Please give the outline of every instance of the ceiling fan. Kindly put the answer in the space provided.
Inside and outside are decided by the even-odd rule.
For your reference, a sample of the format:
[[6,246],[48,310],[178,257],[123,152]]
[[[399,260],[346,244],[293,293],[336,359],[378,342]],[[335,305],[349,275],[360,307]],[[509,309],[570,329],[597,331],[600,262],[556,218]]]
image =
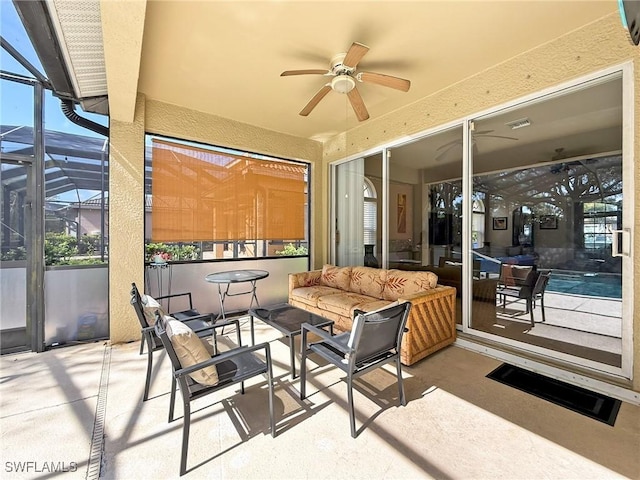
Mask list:
[[[484,130],[484,131],[473,132],[473,144],[474,154],[477,153],[477,141],[482,138],[495,138],[516,141],[518,140],[518,138],[506,136],[496,135],[490,135],[495,130]],[[437,148],[436,151],[442,151],[435,158],[436,162],[440,160],[452,149],[457,146],[462,146],[463,142],[462,139],[458,139],[447,143]]]
[[334,77],[318,91],[300,112],[300,116],[307,116],[327,94],[331,91],[347,95],[357,117],[360,122],[370,118],[362,98],[356,87],[356,82],[370,83],[384,86],[407,92],[410,87],[410,81],[398,77],[372,72],[355,72],[358,64],[370,48],[358,42],[354,42],[346,53],[335,55],[331,60],[329,70],[319,69],[290,70],[282,72],[280,76],[307,75],[307,74]]

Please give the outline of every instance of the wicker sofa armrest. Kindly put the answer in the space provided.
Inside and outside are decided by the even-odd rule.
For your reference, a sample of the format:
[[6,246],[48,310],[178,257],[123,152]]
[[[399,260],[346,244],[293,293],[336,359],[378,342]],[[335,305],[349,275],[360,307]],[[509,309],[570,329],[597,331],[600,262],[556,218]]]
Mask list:
[[410,330],[403,337],[401,353],[401,360],[404,365],[410,365],[438,350],[454,342],[456,337],[456,316],[455,312],[456,304],[456,288],[447,286],[440,285],[428,291],[402,297],[399,301],[405,300],[413,303],[406,327]]

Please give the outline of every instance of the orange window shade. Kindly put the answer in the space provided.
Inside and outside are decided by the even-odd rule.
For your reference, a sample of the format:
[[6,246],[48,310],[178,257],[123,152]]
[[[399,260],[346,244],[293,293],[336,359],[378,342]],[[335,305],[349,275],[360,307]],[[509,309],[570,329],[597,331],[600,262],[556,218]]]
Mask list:
[[232,241],[259,240],[305,240],[305,181],[306,167],[302,165],[244,157],[154,139],[152,146],[152,242]]

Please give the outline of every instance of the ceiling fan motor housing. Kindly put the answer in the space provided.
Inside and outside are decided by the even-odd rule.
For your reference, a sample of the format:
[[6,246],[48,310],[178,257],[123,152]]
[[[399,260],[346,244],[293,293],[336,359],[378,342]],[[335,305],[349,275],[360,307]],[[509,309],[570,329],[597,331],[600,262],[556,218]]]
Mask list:
[[333,78],[331,82],[331,88],[336,92],[344,94],[348,93],[355,88],[355,80],[348,75],[344,74],[343,75],[339,75]]

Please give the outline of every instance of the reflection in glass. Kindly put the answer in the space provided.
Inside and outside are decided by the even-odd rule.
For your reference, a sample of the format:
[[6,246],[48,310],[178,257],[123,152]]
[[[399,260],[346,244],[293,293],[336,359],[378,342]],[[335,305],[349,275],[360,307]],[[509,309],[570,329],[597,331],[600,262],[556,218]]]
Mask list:
[[[620,368],[622,359],[622,258],[612,255],[613,231],[622,229],[623,196],[622,119],[622,84],[620,76],[613,75],[611,79],[576,88],[550,99],[534,102],[474,122],[476,131],[492,130],[496,135],[511,136],[517,140],[496,140],[494,144],[476,142],[473,155],[473,184],[472,254],[480,263],[479,273],[472,283],[473,299],[469,326],[472,330],[502,338],[508,343],[541,352],[550,351]],[[529,118],[529,126],[512,130],[508,125],[516,118]],[[484,208],[484,237],[479,241],[480,208],[475,204],[480,199]]]

